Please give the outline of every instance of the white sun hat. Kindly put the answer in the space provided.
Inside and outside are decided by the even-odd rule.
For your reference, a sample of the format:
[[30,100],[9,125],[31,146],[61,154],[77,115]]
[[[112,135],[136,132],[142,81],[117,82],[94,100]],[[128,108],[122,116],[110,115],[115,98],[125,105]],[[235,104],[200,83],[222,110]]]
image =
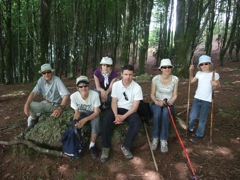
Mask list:
[[174,67],[172,64],[170,59],[162,59],[160,63],[160,67],[157,69],[161,69],[161,67],[165,66],[169,66]]
[[113,63],[112,59],[108,57],[103,57],[101,60],[100,64],[103,64],[112,65]]
[[211,57],[206,55],[202,55],[201,57],[200,55],[199,61],[197,67],[200,68],[199,65],[203,63],[211,63],[209,64],[213,65],[211,61]]
[[44,63],[41,67],[41,70],[39,71],[40,75],[42,72],[49,71],[54,72],[54,69],[52,69],[51,65],[47,63],[45,65]]

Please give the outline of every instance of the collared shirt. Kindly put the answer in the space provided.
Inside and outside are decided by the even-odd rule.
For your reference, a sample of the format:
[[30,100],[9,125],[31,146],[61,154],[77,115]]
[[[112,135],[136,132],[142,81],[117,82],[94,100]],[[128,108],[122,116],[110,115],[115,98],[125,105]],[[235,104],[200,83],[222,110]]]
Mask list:
[[[131,109],[135,100],[142,100],[143,98],[143,96],[141,86],[134,81],[132,81],[130,85],[126,88],[123,85],[122,80],[119,80],[114,83],[112,88],[112,92],[111,96],[115,98],[117,98],[117,107],[119,108],[123,108],[128,110]],[[126,96],[127,98],[129,100],[126,100]],[[125,92],[125,97],[124,95]]]
[[66,87],[63,83],[60,78],[54,75],[53,74],[51,81],[49,82],[46,81],[44,77],[39,78],[39,79],[36,85],[33,90],[33,92],[39,95],[41,94],[45,100],[46,99],[48,102],[59,103],[60,103],[63,97],[69,94],[70,94]]

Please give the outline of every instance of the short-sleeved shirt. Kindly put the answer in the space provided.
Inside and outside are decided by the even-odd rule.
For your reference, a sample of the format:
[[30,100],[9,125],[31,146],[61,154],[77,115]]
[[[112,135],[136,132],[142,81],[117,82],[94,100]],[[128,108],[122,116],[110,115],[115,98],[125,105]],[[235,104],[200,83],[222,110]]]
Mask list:
[[[143,96],[141,86],[134,81],[132,81],[130,85],[126,88],[123,85],[122,80],[120,80],[118,81],[113,83],[112,92],[111,96],[115,98],[117,98],[117,107],[119,108],[123,108],[128,110],[131,109],[135,100],[142,100],[143,98]],[[124,92],[128,99],[128,100],[125,99]]]
[[60,78],[54,75],[53,75],[51,80],[48,82],[46,81],[44,77],[39,78],[38,82],[37,83],[32,92],[37,93],[35,94],[39,95],[41,94],[46,100],[50,102],[59,103],[61,102],[63,97],[69,94],[70,94],[66,87],[63,83]]
[[82,97],[79,91],[74,92],[70,97],[71,103],[71,108],[73,108],[75,110],[79,109],[79,112],[84,112],[88,113],[89,112],[93,112],[94,110],[94,108],[99,107],[101,105],[98,93],[92,90],[89,90],[89,94],[87,99],[85,101]]
[[[212,87],[211,82],[213,74],[212,72],[206,72],[198,71],[195,76],[198,80],[198,86],[196,91],[195,94],[194,98],[195,98],[206,101],[211,102],[212,102]],[[219,80],[220,77],[218,73],[215,72],[215,80]]]
[[93,74],[99,79],[99,81],[101,88],[104,88],[102,89],[107,90],[109,88],[110,84],[113,79],[118,77],[118,73],[113,69],[109,76],[108,77],[108,81],[109,83],[105,88],[104,83],[104,76],[103,76],[100,68],[99,68],[95,70]]
[[172,98],[173,93],[175,85],[177,84],[179,80],[177,76],[171,75],[171,82],[167,85],[162,84],[160,79],[161,75],[157,75],[152,79],[152,83],[156,85],[156,99],[159,100],[164,100],[165,98],[169,100]]

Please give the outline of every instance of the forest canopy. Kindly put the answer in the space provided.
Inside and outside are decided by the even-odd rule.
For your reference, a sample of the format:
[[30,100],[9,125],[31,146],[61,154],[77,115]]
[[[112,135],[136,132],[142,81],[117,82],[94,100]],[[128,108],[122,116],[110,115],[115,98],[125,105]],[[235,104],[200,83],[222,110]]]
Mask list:
[[32,82],[39,76],[37,72],[42,64],[48,62],[54,67],[57,75],[70,78],[74,78],[80,74],[86,74],[87,70],[96,68],[102,56],[109,56],[113,58],[114,63],[127,64],[125,63],[138,64],[138,74],[144,74],[144,66],[147,62],[148,49],[150,46],[156,48],[156,65],[158,65],[160,60],[167,57],[171,59],[177,69],[176,73],[180,76],[185,77],[188,75],[188,68],[196,48],[200,43],[204,45],[206,54],[211,55],[212,45],[213,40],[219,41],[219,64],[223,66],[225,54],[228,52],[232,60],[239,61],[240,34],[240,2],[237,0],[188,0],[184,1],[178,0],[143,0],[139,1],[131,0],[127,1],[115,0],[91,1],[93,0],[37,0],[27,1],[15,0],[1,0],[0,6],[0,84],[8,84]]

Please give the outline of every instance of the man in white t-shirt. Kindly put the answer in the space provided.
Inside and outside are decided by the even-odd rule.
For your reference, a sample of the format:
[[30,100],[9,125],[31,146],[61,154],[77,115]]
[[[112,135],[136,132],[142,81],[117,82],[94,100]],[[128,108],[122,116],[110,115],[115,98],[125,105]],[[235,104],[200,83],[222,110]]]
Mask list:
[[122,67],[122,71],[121,73],[122,79],[114,83],[112,87],[112,95],[111,93],[112,98],[111,109],[107,113],[103,121],[102,128],[102,149],[101,162],[106,162],[108,159],[113,125],[119,125],[125,122],[127,122],[129,126],[128,131],[126,135],[121,149],[126,159],[131,160],[133,156],[130,149],[135,138],[141,125],[141,119],[137,112],[138,107],[140,102],[143,98],[141,86],[134,81],[133,82],[134,68],[132,65],[126,65]]
[[83,127],[86,123],[90,121],[91,127],[91,139],[90,143],[89,148],[91,152],[91,155],[93,159],[97,158],[98,154],[98,151],[95,145],[95,144],[99,130],[99,112],[100,112],[99,108],[101,104],[100,101],[99,94],[93,90],[89,90],[89,81],[87,77],[85,76],[81,76],[76,79],[76,85],[78,90],[70,96],[71,104],[71,106],[74,110],[74,115],[73,119],[76,120],[80,120],[76,123],[75,127],[79,128]]

